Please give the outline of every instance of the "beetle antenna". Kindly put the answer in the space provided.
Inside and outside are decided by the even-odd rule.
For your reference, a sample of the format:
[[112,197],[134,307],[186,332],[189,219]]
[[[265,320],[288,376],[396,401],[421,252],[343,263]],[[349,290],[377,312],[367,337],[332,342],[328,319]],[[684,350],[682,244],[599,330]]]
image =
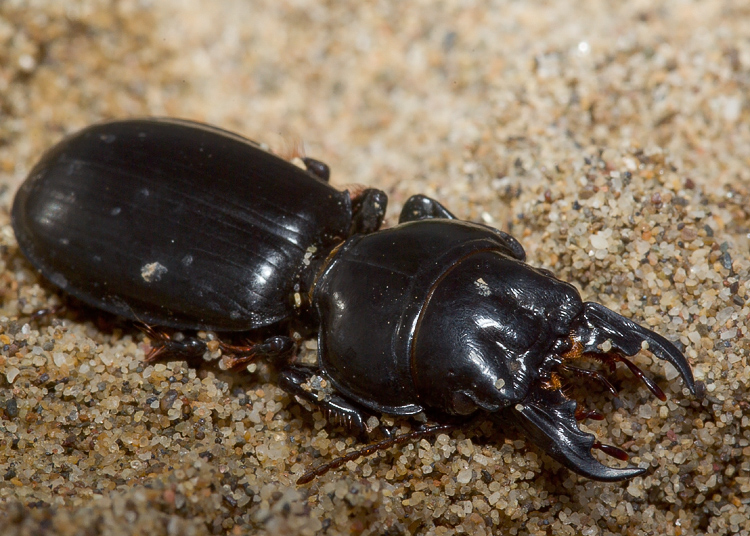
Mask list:
[[596,359],[606,365],[612,370],[616,367],[616,362],[621,362],[626,365],[633,375],[642,381],[651,392],[655,396],[662,401],[666,401],[667,397],[661,388],[636,365],[624,356],[615,352],[601,355],[597,354],[586,354],[586,356]]
[[569,351],[561,355],[564,364],[560,367],[581,377],[587,377],[592,378],[600,382],[617,398],[618,392],[605,376],[598,372],[569,365],[565,362],[583,357],[595,359],[607,367],[610,374],[614,373],[617,362],[621,362],[626,365],[633,375],[643,382],[652,394],[662,401],[666,401],[667,397],[661,388],[636,365],[619,352],[613,351],[605,354],[601,354],[590,352],[585,352],[583,346],[576,336],[571,335],[572,347]]
[[297,485],[304,485],[334,469],[336,469],[348,462],[356,460],[362,457],[371,455],[379,451],[388,449],[396,445],[419,440],[423,438],[439,434],[439,433],[452,431],[458,428],[459,424],[445,424],[443,425],[436,425],[387,438],[376,443],[368,445],[328,462],[311,469],[302,475],[297,481]]

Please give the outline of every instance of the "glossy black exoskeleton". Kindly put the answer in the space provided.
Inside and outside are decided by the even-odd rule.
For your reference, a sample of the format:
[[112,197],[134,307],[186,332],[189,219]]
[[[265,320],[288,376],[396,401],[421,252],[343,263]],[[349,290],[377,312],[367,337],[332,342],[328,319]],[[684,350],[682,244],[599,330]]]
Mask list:
[[[662,391],[626,358],[645,348],[674,365],[693,394],[697,391],[688,361],[670,341],[596,303],[583,302],[573,286],[525,263],[524,249],[512,236],[487,226],[458,220],[437,202],[421,195],[412,197],[405,204],[397,227],[379,231],[388,199],[382,191],[368,188],[354,197],[327,184],[328,167],[308,158],[304,170],[235,134],[189,121],[151,119],[112,122],[93,126],[65,139],[42,157],[16,195],[11,218],[21,250],[43,275],[63,290],[89,304],[127,318],[169,328],[264,334],[262,340],[244,347],[223,345],[240,363],[259,355],[274,357],[279,366],[280,385],[290,393],[322,408],[332,419],[362,433],[369,414],[415,415],[421,413],[455,419],[484,412],[518,425],[534,443],[571,470],[596,480],[613,481],[640,475],[644,468],[610,468],[594,459],[592,447],[618,456],[624,453],[579,430],[576,419],[599,415],[581,409],[561,392],[561,373],[594,378],[615,390],[601,373],[573,365],[583,355],[595,357],[613,369],[617,361],[625,363],[662,400]],[[293,319],[318,335],[318,366],[296,364],[288,325]],[[175,340],[152,335],[154,353],[184,358],[204,353],[206,346],[200,339]],[[322,376],[335,388],[321,398],[310,388]]]

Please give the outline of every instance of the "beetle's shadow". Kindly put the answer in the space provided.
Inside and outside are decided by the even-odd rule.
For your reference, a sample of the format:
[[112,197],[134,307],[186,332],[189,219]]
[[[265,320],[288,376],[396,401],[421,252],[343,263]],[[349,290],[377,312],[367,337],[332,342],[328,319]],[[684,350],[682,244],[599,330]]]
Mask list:
[[[96,332],[87,334],[97,342],[104,344],[111,342],[113,337],[119,338],[124,335],[130,335],[135,345],[142,345],[147,335],[141,327],[134,321],[123,317],[91,306],[69,294],[61,293],[47,281],[40,278],[39,284],[45,288],[48,302],[54,302],[51,296],[57,296],[59,304],[52,305],[35,311],[30,315],[25,315],[19,312],[19,322],[35,322],[39,328],[46,325],[60,325],[64,320],[75,324],[91,326]],[[183,362],[200,374],[210,372],[232,387],[247,387],[267,381],[272,377],[270,373],[252,374],[243,369],[222,369],[220,359],[205,360],[201,357],[194,358],[172,357],[167,354],[150,362],[143,360],[143,364],[164,363],[175,361]],[[222,341],[243,340],[240,335],[221,333],[220,337]],[[163,330],[171,335],[182,332],[186,336],[194,336],[197,331],[165,329]],[[269,367],[259,367],[261,373]],[[20,307],[25,306],[25,302],[19,302]],[[267,361],[259,360],[259,365]]]
[[[533,451],[538,458],[539,467],[533,479],[544,479],[547,491],[568,496],[572,491],[565,483],[571,474],[567,469],[531,443],[513,423],[498,414],[491,419],[485,414],[474,418],[477,422],[470,427],[467,423],[458,430],[450,433],[454,444],[463,436],[479,446],[500,448],[505,443],[514,443],[513,459]],[[61,319],[92,326],[99,334],[92,337],[103,344],[118,334],[130,335],[136,344],[141,344],[144,337],[142,330],[131,320],[89,306],[74,297],[56,292],[50,284],[40,278],[39,283],[44,289],[47,302],[54,302],[51,296],[58,296],[65,309],[59,310],[48,308],[30,316],[38,325],[53,324]],[[245,390],[264,383],[274,383],[279,367],[271,360],[259,359],[257,371],[251,374],[244,369],[226,370],[221,368],[219,359],[207,361],[201,358],[191,359],[176,359],[166,356],[156,362],[182,361],[200,373],[212,372],[217,378],[229,385],[231,390],[240,389]],[[571,398],[592,408],[603,408],[603,404],[610,402],[615,411],[624,405],[619,399],[608,397],[604,387],[574,378],[568,378],[573,385],[565,391]],[[285,404],[290,411],[289,416],[294,419],[300,419],[306,432],[314,436],[316,427],[315,407],[311,412],[297,401],[292,394],[285,394],[288,400]],[[632,393],[640,390],[642,384],[622,367],[618,367],[617,372],[608,377],[620,393]],[[350,449],[358,449],[381,439],[383,435],[378,432],[366,437],[358,437]],[[325,428],[332,436],[342,438],[352,437],[351,431],[342,426],[335,426],[329,423]],[[417,422],[407,417],[395,418],[393,429],[397,431],[402,423],[409,423],[412,429],[416,429]],[[232,334],[219,333],[222,341],[242,341],[248,333]],[[457,422],[456,418],[450,418],[443,415],[427,415],[428,422]],[[649,374],[660,384],[668,383],[663,376],[649,367]],[[400,449],[396,447],[385,450],[389,456],[396,456]],[[261,341],[265,334],[259,331],[249,333]],[[648,393],[644,391],[643,396],[648,397]],[[604,464],[610,458],[603,458]],[[26,320],[29,315],[19,318]],[[369,414],[363,407],[363,413]],[[518,442],[524,442],[520,448]],[[434,444],[434,439],[428,440]]]

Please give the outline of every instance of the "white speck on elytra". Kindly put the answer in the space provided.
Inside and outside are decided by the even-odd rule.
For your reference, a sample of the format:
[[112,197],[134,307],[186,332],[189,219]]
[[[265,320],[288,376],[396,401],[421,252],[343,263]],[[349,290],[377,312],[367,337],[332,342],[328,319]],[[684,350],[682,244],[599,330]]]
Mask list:
[[158,282],[164,274],[168,271],[166,267],[158,262],[154,262],[143,265],[141,269],[141,275],[142,279],[148,283]]

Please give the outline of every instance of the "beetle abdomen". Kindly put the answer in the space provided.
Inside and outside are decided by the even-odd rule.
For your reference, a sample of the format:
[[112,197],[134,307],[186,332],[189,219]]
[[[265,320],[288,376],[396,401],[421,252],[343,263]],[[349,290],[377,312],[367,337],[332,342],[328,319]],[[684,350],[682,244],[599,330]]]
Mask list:
[[21,250],[46,277],[74,296],[94,306],[135,320],[184,329],[245,330],[272,324],[294,314],[293,289],[305,267],[305,255],[314,248],[323,253],[347,236],[351,222],[351,204],[349,196],[245,139],[222,130],[186,121],[162,120],[133,120],[94,125],[64,140],[48,152],[30,174],[16,196],[12,212],[13,224]]

